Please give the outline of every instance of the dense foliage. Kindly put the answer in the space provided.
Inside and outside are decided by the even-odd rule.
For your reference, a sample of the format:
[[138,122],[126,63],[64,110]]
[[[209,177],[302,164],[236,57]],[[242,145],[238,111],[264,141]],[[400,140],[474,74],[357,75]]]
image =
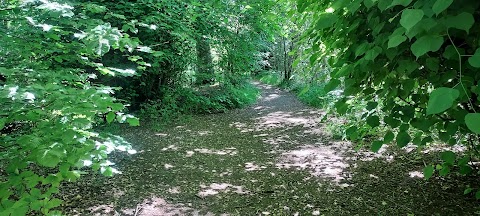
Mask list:
[[94,170],[99,170],[105,175],[109,176],[116,172],[107,159],[107,154],[114,150],[133,151],[122,139],[108,134],[94,132],[95,125],[103,121],[128,122],[132,125],[139,125],[138,119],[123,113],[125,106],[112,97],[113,88],[95,83],[97,72],[120,76],[131,76],[135,72],[127,68],[110,68],[101,63],[101,57],[110,50],[119,49],[125,51],[125,56],[139,47],[137,43],[122,31],[101,20],[89,18],[86,14],[99,10],[91,5],[74,6],[52,2],[30,2],[2,1],[0,8],[1,23],[0,72],[1,77],[0,96],[0,141],[2,149],[0,156],[1,183],[0,190],[0,215],[23,215],[31,211],[36,211],[46,214],[56,214],[52,209],[60,205],[61,200],[52,197],[61,181],[75,181],[84,171],[81,167],[90,167]]
[[[329,81],[325,88],[328,92],[340,86],[343,91],[343,98],[336,102],[335,107],[340,114],[351,111],[353,99],[358,98],[365,101],[367,112],[363,112],[362,119],[370,128],[389,127],[383,138],[372,142],[371,149],[377,151],[385,144],[395,141],[400,148],[412,143],[421,148],[438,140],[453,145],[464,145],[468,147],[470,155],[461,156],[449,151],[442,153],[443,163],[436,166],[429,165],[423,170],[427,179],[433,175],[436,169],[442,176],[456,169],[463,175],[473,172],[469,162],[474,157],[478,157],[480,126],[479,102],[480,94],[479,90],[480,44],[478,40],[480,26],[478,22],[480,2],[471,0],[365,0],[347,1],[343,0],[327,1],[298,0],[296,10],[299,14],[292,15],[297,22],[307,26],[301,41],[313,45],[304,51],[302,58],[296,64],[308,64],[312,67],[322,64],[328,67],[324,72]],[[347,136],[354,141],[362,135],[357,125],[347,129]]]
[[[98,130],[99,126],[115,122],[127,122],[132,126],[139,126],[139,119],[127,113],[141,109],[139,114],[152,119],[161,118],[165,120],[174,113],[207,113],[223,111],[253,102],[259,93],[244,81],[249,74],[260,69],[261,53],[268,49],[278,25],[268,25],[276,19],[271,9],[275,1],[179,1],[175,0],[159,1],[75,1],[71,2],[34,0],[18,1],[0,1],[0,38],[2,42],[0,49],[0,141],[2,150],[0,154],[0,215],[50,214],[61,214],[55,209],[63,202],[54,196],[62,182],[75,181],[90,169],[108,176],[118,172],[106,157],[114,150],[135,153],[131,146],[120,137]],[[203,84],[216,84],[211,87]]]

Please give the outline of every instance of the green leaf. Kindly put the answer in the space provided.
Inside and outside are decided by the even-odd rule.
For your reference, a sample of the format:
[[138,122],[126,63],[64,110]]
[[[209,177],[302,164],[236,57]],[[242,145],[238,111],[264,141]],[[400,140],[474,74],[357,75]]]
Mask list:
[[450,88],[441,87],[434,90],[432,92],[429,99],[426,112],[428,116],[429,115],[441,113],[445,111],[453,106],[454,102],[459,96],[460,94],[458,90]]
[[414,55],[418,58],[431,51],[435,52],[439,50],[444,42],[444,41],[443,37],[439,36],[426,35],[418,39],[412,44],[411,49]]
[[470,113],[465,116],[465,122],[468,129],[473,132],[477,134],[480,134],[480,114],[478,113]]
[[394,133],[392,131],[388,131],[384,137],[384,138],[383,142],[385,143],[389,143],[393,141],[395,137]]
[[332,13],[325,13],[320,15],[316,23],[316,27],[318,30],[322,30],[323,29],[332,27],[337,21],[338,20],[338,16]]
[[369,116],[366,121],[368,125],[372,127],[373,128],[374,128],[380,125],[379,117],[377,116]]
[[436,72],[437,71],[439,70],[440,60],[437,58],[428,58],[426,61],[426,67],[431,70]]
[[332,79],[325,85],[324,90],[327,92],[329,92],[337,88],[341,83],[338,79]]
[[127,121],[130,126],[140,126],[140,123],[138,118],[132,117],[134,118],[128,118]]
[[113,169],[110,167],[106,167],[101,169],[101,173],[105,176],[109,177],[113,176]]
[[379,140],[375,141],[372,143],[371,150],[374,152],[378,152],[380,150],[384,143],[381,141],[377,141]]
[[446,152],[442,152],[441,155],[442,160],[443,160],[447,163],[453,165],[456,159],[456,154],[451,151],[444,151]]
[[369,9],[374,6],[374,4],[379,0],[364,0],[364,5]]
[[469,187],[464,190],[464,195],[466,195],[472,192],[473,190],[473,189]]
[[454,28],[464,30],[465,30],[468,34],[471,27],[472,27],[475,22],[475,20],[472,14],[471,13],[463,12],[462,13],[456,16],[452,16],[448,17],[445,21],[446,26],[450,28]]
[[[472,66],[476,68],[480,68],[480,48],[478,48],[473,56],[471,56],[468,60],[468,61],[470,64]],[[0,123],[0,127],[1,129],[1,125]]]
[[348,104],[346,103],[346,99],[344,98],[342,99],[337,101],[334,106],[335,106],[336,109],[339,114],[341,114],[341,115],[346,113],[348,109]]
[[402,43],[407,40],[407,37],[402,35],[396,35],[392,37],[391,37],[388,42],[388,48],[391,48],[396,47]]
[[406,132],[404,131],[402,131],[398,133],[397,136],[396,140],[397,144],[398,147],[402,148],[408,145],[408,144],[411,140],[411,139],[410,135]]
[[366,108],[366,109],[370,111],[374,109],[378,106],[378,103],[376,102],[368,102]]
[[345,132],[347,136],[350,140],[354,140],[357,139],[358,135],[358,128],[356,126],[352,126],[348,128]]
[[405,7],[409,5],[412,1],[413,0],[393,0],[393,1],[389,7],[389,8],[392,7],[399,5],[401,5]]
[[380,2],[379,0],[378,7],[381,11],[387,10],[385,9],[388,9],[391,4],[393,0],[381,0]]
[[475,197],[477,200],[480,199],[480,190],[475,193]]
[[435,170],[433,166],[429,165],[431,166],[426,166],[423,170],[424,177],[426,180],[430,179],[433,175]]
[[301,90],[298,94],[298,96],[301,96],[307,93],[310,89],[310,85],[306,85],[302,90],[302,92]]
[[106,115],[106,119],[108,123],[110,123],[115,119],[116,115],[114,112],[110,112]]
[[365,42],[363,43],[356,48],[355,52],[355,56],[357,57],[362,55],[365,54],[366,50],[367,51],[369,44],[370,43]]
[[56,155],[51,153],[51,151],[47,151],[44,155],[43,157],[38,158],[37,162],[41,165],[52,168],[57,166],[60,161],[60,158]]
[[448,166],[444,166],[439,172],[440,177],[441,176],[445,176],[450,172],[450,168]]
[[422,10],[418,9],[407,9],[403,11],[401,16],[400,23],[407,31],[407,32],[414,26],[423,18],[424,14],[424,13]]
[[468,165],[463,165],[458,167],[460,168],[459,172],[460,174],[464,175],[468,175],[472,173],[473,169]]
[[372,49],[366,52],[365,57],[366,60],[373,60],[371,61],[375,60],[376,57],[382,52],[382,48],[378,46],[377,46]]
[[5,127],[7,119],[5,118],[0,118],[0,130],[1,130]]
[[51,199],[50,202],[49,200],[45,207],[48,209],[54,208],[60,206],[62,202],[63,201],[57,198],[53,198],[55,199]]
[[437,16],[442,12],[448,8],[453,2],[453,0],[437,0],[434,4],[432,8],[433,11]]

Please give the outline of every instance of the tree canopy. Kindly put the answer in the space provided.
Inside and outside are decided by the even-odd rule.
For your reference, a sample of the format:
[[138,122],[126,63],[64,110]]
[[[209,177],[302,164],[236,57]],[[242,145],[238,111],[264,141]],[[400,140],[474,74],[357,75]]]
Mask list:
[[453,171],[465,175],[475,173],[471,161],[477,160],[480,141],[480,40],[480,2],[475,0],[192,0],[85,1],[11,0],[0,2],[0,145],[0,215],[19,215],[36,214],[59,215],[60,199],[55,197],[61,183],[75,181],[92,170],[108,177],[120,172],[107,157],[116,150],[130,155],[137,153],[128,141],[101,128],[111,124],[126,123],[130,126],[140,126],[140,116],[143,124],[167,123],[182,114],[214,113],[244,106],[255,101],[258,92],[248,84],[248,78],[267,74],[269,79],[278,75],[286,86],[302,85],[297,95],[311,103],[334,109],[336,113],[346,115],[347,123],[342,129],[346,138],[378,152],[385,144],[395,143],[400,148],[413,144],[420,149],[441,143],[468,147],[467,154],[444,151],[439,162],[425,164],[424,173],[426,180],[437,174],[444,176]]

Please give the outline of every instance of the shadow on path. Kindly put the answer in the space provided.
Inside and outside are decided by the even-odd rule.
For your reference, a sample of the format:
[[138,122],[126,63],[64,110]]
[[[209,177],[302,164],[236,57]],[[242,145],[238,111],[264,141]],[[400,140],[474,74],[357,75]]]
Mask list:
[[367,152],[354,152],[350,143],[334,140],[326,133],[320,120],[324,114],[321,110],[310,108],[298,101],[294,95],[271,86],[255,83],[263,92],[257,104],[245,109],[233,110],[223,114],[196,116],[186,123],[172,126],[160,132],[152,131],[146,128],[128,128],[122,135],[129,140],[140,153],[132,156],[115,156],[114,161],[122,174],[107,178],[95,175],[86,177],[74,184],[66,184],[61,195],[67,201],[62,209],[69,215],[408,215],[471,215],[480,210],[473,199],[462,195],[463,185],[451,184],[448,179],[436,179],[426,182],[417,173],[424,164],[414,159],[412,154],[384,151],[381,155]]

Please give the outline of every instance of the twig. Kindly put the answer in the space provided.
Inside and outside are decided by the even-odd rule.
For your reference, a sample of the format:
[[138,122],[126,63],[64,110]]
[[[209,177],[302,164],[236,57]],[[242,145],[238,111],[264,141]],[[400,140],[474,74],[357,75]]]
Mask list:
[[139,215],[138,214],[142,209],[141,207],[140,209],[138,204],[135,210],[134,215],[135,216]]

